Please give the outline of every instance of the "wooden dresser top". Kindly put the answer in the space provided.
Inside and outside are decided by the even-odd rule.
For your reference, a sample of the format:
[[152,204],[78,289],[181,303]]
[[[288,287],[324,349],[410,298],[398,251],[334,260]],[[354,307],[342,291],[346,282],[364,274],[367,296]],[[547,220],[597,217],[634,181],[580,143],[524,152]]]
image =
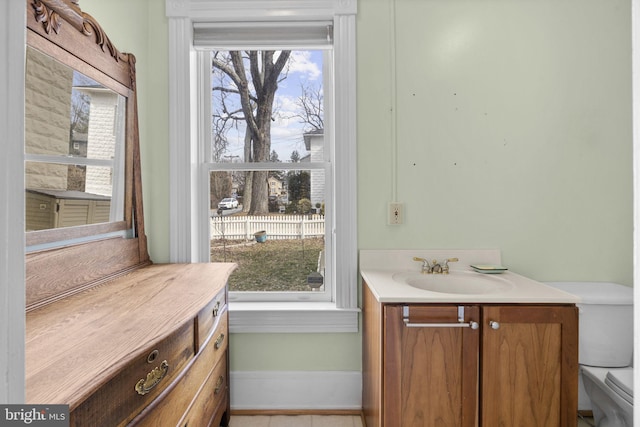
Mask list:
[[128,361],[143,354],[153,344],[165,338],[181,326],[195,319],[199,311],[225,287],[229,276],[236,266],[232,263],[200,263],[196,264],[165,264],[151,265],[52,304],[41,307],[26,314],[26,374],[27,402],[35,404],[68,403],[72,409],[94,390],[106,382],[124,367]]

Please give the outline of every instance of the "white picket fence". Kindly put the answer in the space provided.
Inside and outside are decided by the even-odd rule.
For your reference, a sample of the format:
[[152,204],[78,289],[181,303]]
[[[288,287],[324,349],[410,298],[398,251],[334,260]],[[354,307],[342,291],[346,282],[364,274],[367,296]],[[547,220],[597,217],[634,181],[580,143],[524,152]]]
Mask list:
[[262,231],[266,231],[267,239],[298,239],[310,237],[323,237],[325,233],[325,226],[324,215],[315,214],[311,215],[285,215],[263,216],[215,216],[211,218],[211,239],[246,240],[253,240],[255,232]]

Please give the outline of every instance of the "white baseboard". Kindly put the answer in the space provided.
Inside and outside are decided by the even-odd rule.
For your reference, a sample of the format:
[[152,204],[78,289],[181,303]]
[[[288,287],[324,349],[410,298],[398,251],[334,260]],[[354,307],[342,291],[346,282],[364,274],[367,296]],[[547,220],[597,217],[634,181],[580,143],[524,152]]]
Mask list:
[[362,402],[361,398],[362,390],[362,373],[358,371],[232,371],[230,375],[231,399],[231,410],[271,410],[276,409],[289,410],[360,410]]

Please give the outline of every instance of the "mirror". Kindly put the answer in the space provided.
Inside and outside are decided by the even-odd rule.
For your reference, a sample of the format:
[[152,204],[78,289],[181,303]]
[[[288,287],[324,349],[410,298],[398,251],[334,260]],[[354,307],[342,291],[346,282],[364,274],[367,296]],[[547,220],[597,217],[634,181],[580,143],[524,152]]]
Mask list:
[[80,9],[77,0],[26,0],[27,18],[27,43],[25,69],[25,174],[26,310],[29,311],[85,290],[150,263],[144,229],[136,91],[135,57],[116,48],[95,19]]
[[27,46],[25,70],[25,184],[25,225],[27,253],[73,246],[81,242],[101,240],[118,236],[127,240],[140,238],[139,254],[142,260],[148,259],[144,233],[139,155],[134,56],[118,50],[94,18],[80,9],[77,0],[27,0]]
[[30,47],[26,50],[25,85],[25,207],[26,231],[30,231],[120,221],[124,218],[124,175],[125,97],[79,72]]

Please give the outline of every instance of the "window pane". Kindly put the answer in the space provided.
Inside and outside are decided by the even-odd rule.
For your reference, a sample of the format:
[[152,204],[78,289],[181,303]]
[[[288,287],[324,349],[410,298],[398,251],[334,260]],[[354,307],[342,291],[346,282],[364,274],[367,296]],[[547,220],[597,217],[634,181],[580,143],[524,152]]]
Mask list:
[[[324,291],[325,223],[324,213],[325,193],[325,154],[323,83],[323,61],[327,54],[320,50],[211,51],[211,162],[217,164],[210,176],[211,262],[235,262],[239,265],[229,282],[230,292],[247,294],[260,292],[301,292]],[[256,167],[255,163],[270,163],[274,168]]]
[[[325,227],[323,194],[311,178],[315,174],[322,174],[320,181],[324,185],[324,170],[301,169],[282,171],[218,171],[210,173],[210,206],[211,262],[235,262],[239,265],[229,282],[230,292],[303,292],[323,289],[324,277]],[[260,194],[249,190],[246,183],[266,182],[268,197],[268,214],[252,215],[248,207],[253,194]],[[256,181],[252,178],[257,174],[264,174],[266,178]],[[317,198],[315,202],[310,198],[312,194]]]
[[[212,129],[211,162],[296,162],[308,155],[310,150],[307,135],[324,134],[323,68],[324,50],[292,50],[270,51],[211,51]],[[265,71],[265,63],[270,64]],[[286,62],[280,60],[286,57]]]

